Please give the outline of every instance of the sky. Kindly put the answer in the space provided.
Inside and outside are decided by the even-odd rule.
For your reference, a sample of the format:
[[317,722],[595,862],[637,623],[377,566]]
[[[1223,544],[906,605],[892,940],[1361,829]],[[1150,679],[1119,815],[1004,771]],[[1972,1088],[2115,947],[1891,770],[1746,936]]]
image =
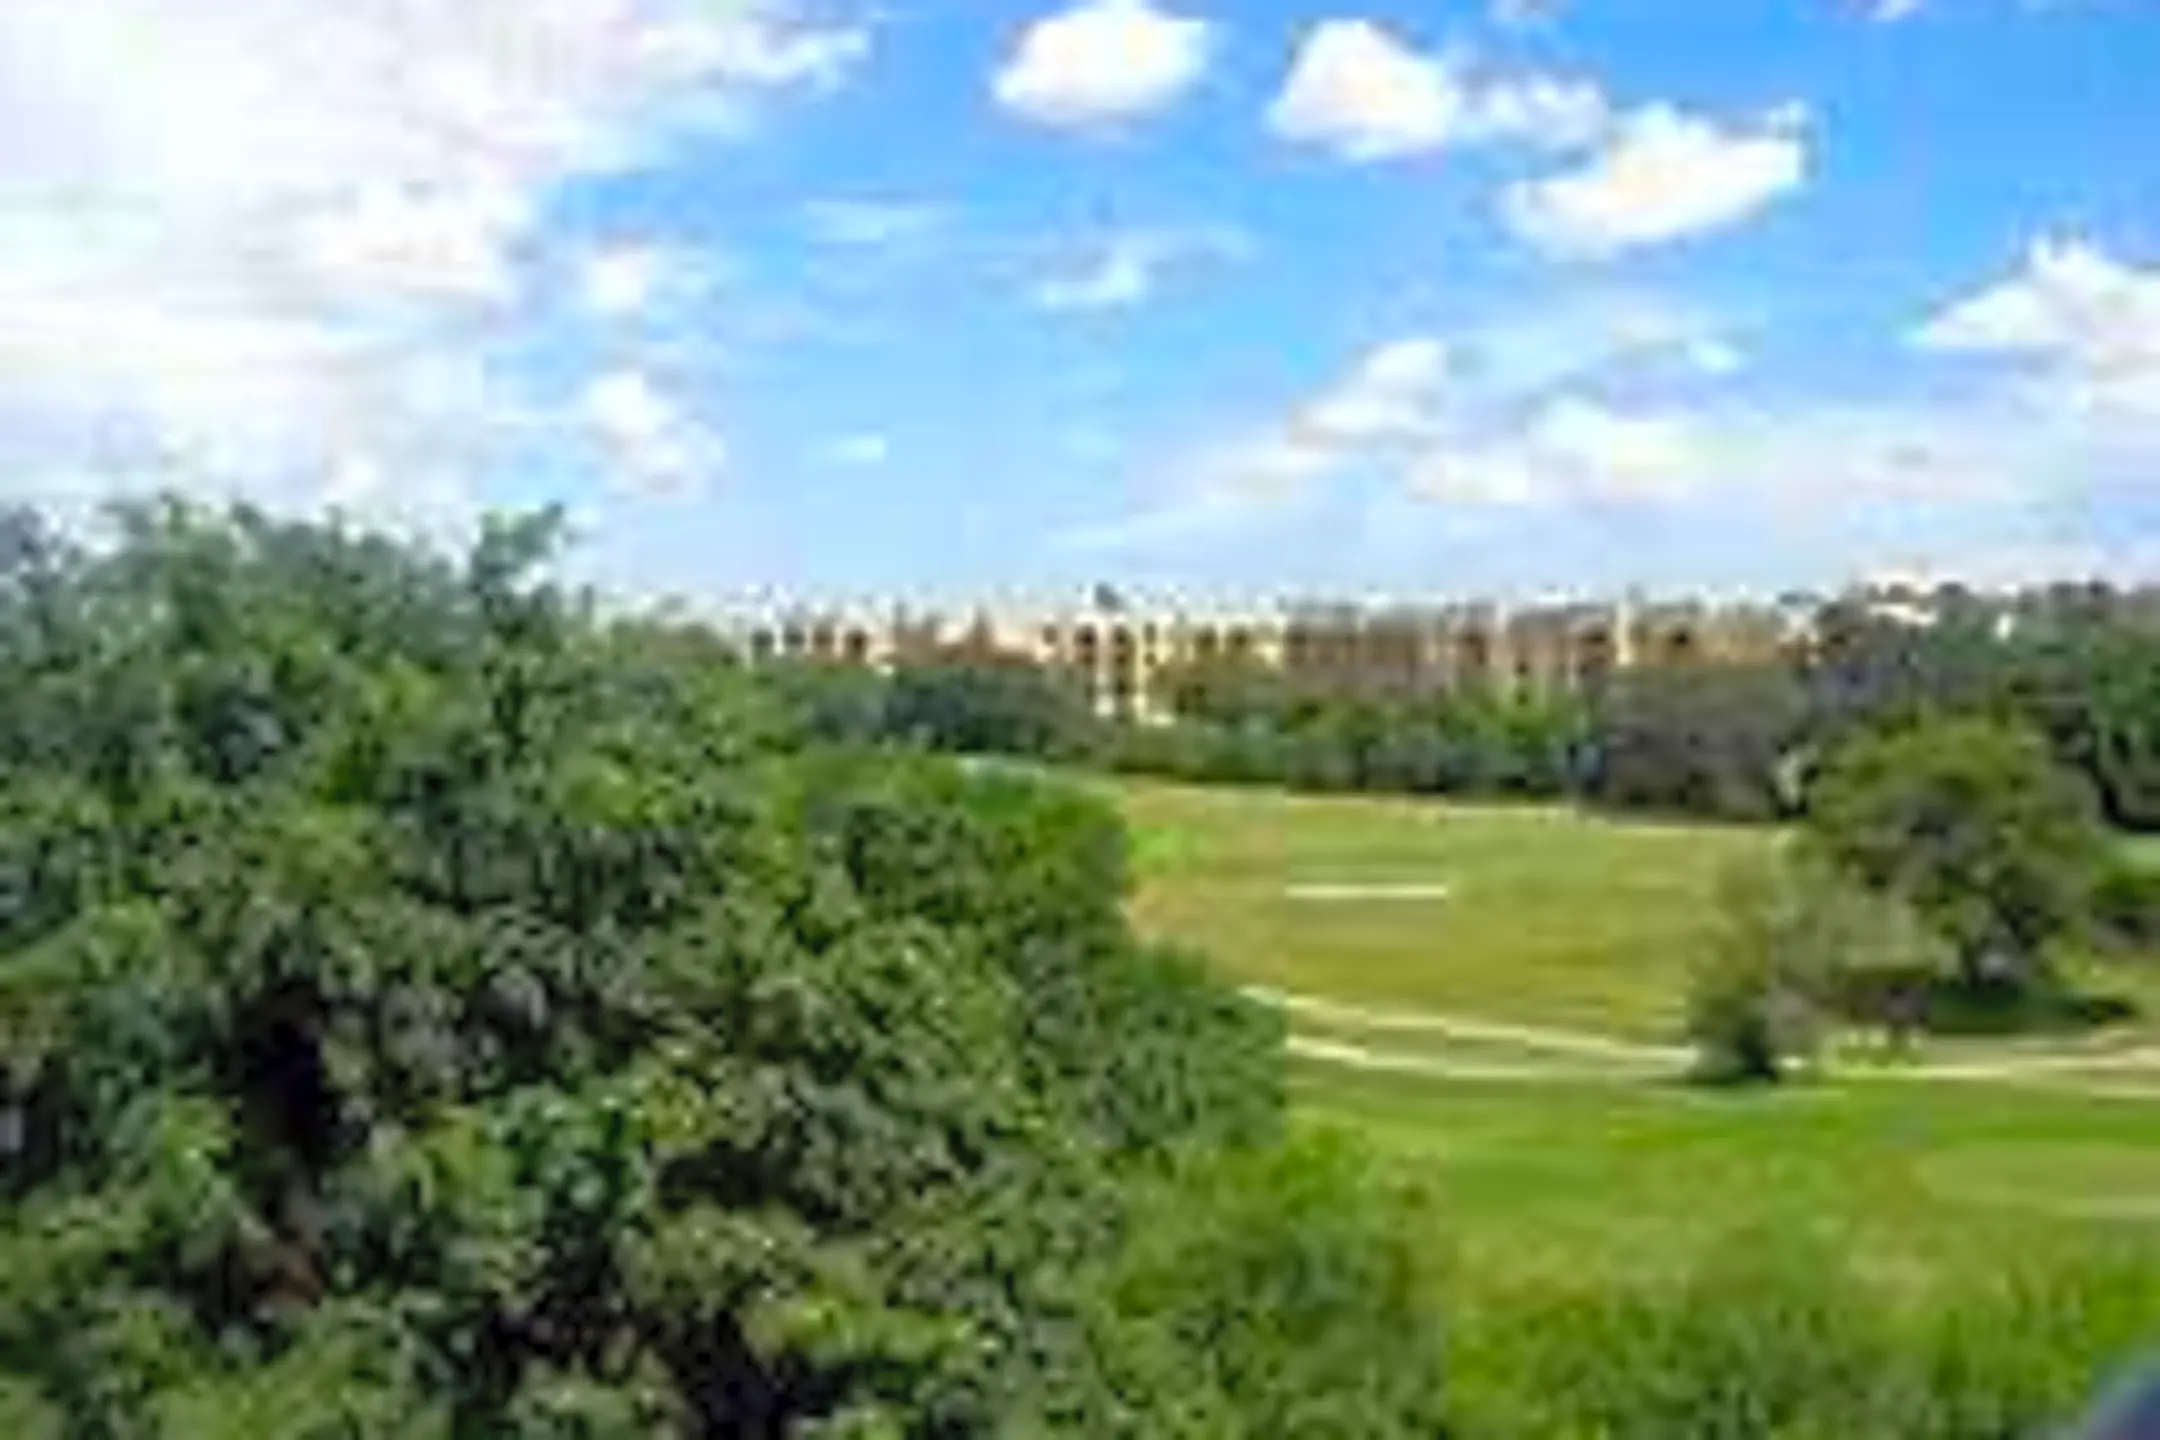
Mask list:
[[578,537],[573,573],[635,599],[1059,597],[1100,581],[1175,594],[1485,595],[1776,590],[1899,572],[1994,581],[2160,574],[2160,13],[2156,0],[321,0],[5,0],[0,5],[0,496],[82,515],[114,494],[174,488],[455,536],[488,509],[562,503]]

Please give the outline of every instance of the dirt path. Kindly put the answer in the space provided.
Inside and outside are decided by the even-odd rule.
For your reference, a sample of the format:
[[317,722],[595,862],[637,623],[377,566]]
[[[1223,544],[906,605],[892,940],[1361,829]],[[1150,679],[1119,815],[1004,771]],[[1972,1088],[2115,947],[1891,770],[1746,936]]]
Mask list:
[[[1337,1038],[1292,1033],[1287,1045],[1292,1054],[1353,1069],[1454,1079],[1542,1083],[1639,1081],[1649,1073],[1673,1073],[1686,1067],[1693,1053],[1685,1047],[1633,1042],[1583,1032],[1515,1024],[1405,1008],[1355,1005],[1259,987],[1247,987],[1243,994],[1288,1016],[1379,1034],[1422,1034],[1471,1043],[1499,1043],[1565,1058],[1551,1062],[1503,1063],[1400,1052]],[[1838,1079],[2013,1084],[2092,1096],[2160,1101],[2160,1046],[2142,1045],[2118,1050],[2045,1054],[2023,1053],[1997,1058],[1844,1065],[1827,1072]]]

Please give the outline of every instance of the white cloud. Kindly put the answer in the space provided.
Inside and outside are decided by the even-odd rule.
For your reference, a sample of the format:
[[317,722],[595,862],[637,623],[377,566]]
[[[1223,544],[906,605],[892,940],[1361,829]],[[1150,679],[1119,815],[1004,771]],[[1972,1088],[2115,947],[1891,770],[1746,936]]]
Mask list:
[[1592,499],[1616,503],[1668,502],[1716,484],[1720,473],[1715,431],[1677,408],[1623,408],[1598,397],[1609,381],[1693,376],[1694,384],[1738,360],[1737,350],[1708,320],[1686,308],[1647,296],[1603,292],[1450,335],[1410,334],[1375,345],[1276,420],[1173,467],[1181,488],[1165,502],[1137,515],[1088,526],[1077,537],[1094,547],[1188,539],[1274,512],[1342,476],[1363,474],[1396,479],[1408,495],[1465,509],[1548,507]]
[[1208,228],[1143,228],[1113,232],[1099,239],[1081,264],[1048,276],[1035,287],[1032,298],[1040,308],[1053,312],[1105,311],[1133,308],[1155,297],[1172,269],[1209,258],[1232,258],[1244,253],[1248,243],[1243,234],[1220,227]]
[[1455,506],[1542,507],[1592,500],[1628,503],[1678,501],[1701,489],[1711,476],[1710,441],[1693,418],[1670,412],[1632,412],[1576,395],[1561,394],[1544,401],[1520,426],[1498,426],[1467,438],[1450,436],[1417,455],[1403,477],[1408,490],[1422,498]]
[[1086,0],[1033,23],[1022,34],[1014,50],[992,80],[992,95],[1004,108],[1043,125],[1084,127],[1134,119],[1162,110],[1180,99],[1202,77],[1214,48],[1214,27],[1208,22],[1159,9],[1147,0]]
[[834,438],[824,447],[823,456],[829,463],[852,468],[871,468],[884,465],[891,458],[892,448],[889,437],[877,432],[859,432]]
[[1874,0],[1869,9],[1869,18],[1881,23],[1894,23],[1911,17],[1924,8],[1926,0]]
[[1601,258],[1631,248],[1658,244],[1735,225],[1804,183],[1809,152],[1802,117],[1788,110],[1751,124],[1725,127],[1666,105],[1654,105],[1622,116],[1604,148],[1580,169],[1511,186],[1503,200],[1503,216],[1520,237],[1547,253],[1568,258]]
[[1531,448],[1561,471],[1579,492],[1611,498],[1669,500],[1683,496],[1704,480],[1702,441],[1686,418],[1671,414],[1631,413],[1577,397],[1560,397],[1541,409],[1525,437]]
[[[180,8],[161,0],[8,0],[0,14],[0,461],[10,479],[87,468],[218,467],[218,483],[283,487],[302,475],[395,502],[410,476],[438,477],[547,430],[547,398],[493,358],[528,344],[561,308],[597,298],[550,224],[551,200],[566,183],[644,163],[688,127],[739,123],[756,97],[779,88],[829,86],[864,52],[861,32],[803,29],[770,3],[711,10],[690,0],[471,0],[453,7],[380,0],[297,7],[284,0],[235,0]],[[638,287],[618,272],[603,288],[618,302]],[[538,288],[557,274],[571,277],[571,293],[557,297]]]
[[2019,274],[1955,302],[1926,322],[1913,336],[1917,344],[1929,350],[2001,355],[2027,364],[2045,395],[2077,412],[2104,419],[2110,416],[2160,421],[2160,267],[2142,268],[2124,263],[2091,244],[2074,240],[2042,239],[2030,246]]
[[1569,150],[1596,143],[1613,121],[1603,92],[1588,82],[1545,76],[1525,76],[1492,81],[1475,90],[1465,124],[1466,138],[1473,140],[1516,140],[1556,150]]
[[1437,149],[1449,139],[1467,105],[1458,77],[1444,61],[1421,54],[1367,20],[1328,20],[1314,27],[1302,43],[1285,84],[1269,111],[1270,126],[1283,138],[1329,147],[1354,160],[1376,160]]
[[1414,438],[1430,429],[1436,408],[1443,401],[1450,370],[1449,352],[1439,340],[1422,336],[1385,343],[1368,353],[1344,379],[1309,403],[1290,421],[1289,432],[1305,442],[1320,447],[1349,448]]
[[1363,19],[1334,19],[1315,25],[1301,43],[1288,77],[1267,113],[1270,127],[1282,138],[1329,149],[1354,162],[1382,161],[1436,151],[1452,144],[1513,140],[1564,149],[1591,143],[1608,122],[1606,102],[1594,85],[1542,76],[1481,79],[1457,56],[1424,53],[1374,23]]
[[601,319],[627,319],[647,313],[670,277],[672,267],[669,255],[650,245],[626,244],[595,250],[584,257],[578,269],[578,300],[587,313]]
[[1112,240],[1088,268],[1075,273],[1051,277],[1037,287],[1034,298],[1043,309],[1054,311],[1084,311],[1128,308],[1144,302],[1155,290],[1161,265],[1160,253],[1136,237],[1124,236]]
[[645,374],[632,368],[602,372],[589,380],[578,397],[578,413],[610,471],[610,479],[638,494],[682,499],[702,492],[711,476],[725,464],[724,444]]
[[341,290],[366,290],[451,300],[512,301],[518,281],[517,247],[534,225],[533,196],[509,184],[481,184],[455,191],[384,182],[362,188],[348,200],[301,219],[298,239],[302,262],[324,285]]
[[1733,342],[1721,336],[1702,336],[1689,339],[1681,346],[1680,354],[1687,364],[1700,374],[1717,377],[1735,374],[1746,366],[1748,356]]

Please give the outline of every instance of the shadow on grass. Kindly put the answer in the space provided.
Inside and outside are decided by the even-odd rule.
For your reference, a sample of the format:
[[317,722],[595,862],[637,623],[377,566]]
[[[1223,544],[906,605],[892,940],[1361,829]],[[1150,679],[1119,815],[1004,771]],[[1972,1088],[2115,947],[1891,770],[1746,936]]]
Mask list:
[[2077,991],[2061,984],[1972,983],[1927,970],[1883,968],[1857,972],[1846,977],[1834,999],[1834,1009],[1846,1020],[1900,1034],[1954,1037],[1987,1037],[2084,1034],[2137,1019],[2141,1008],[2130,997]]

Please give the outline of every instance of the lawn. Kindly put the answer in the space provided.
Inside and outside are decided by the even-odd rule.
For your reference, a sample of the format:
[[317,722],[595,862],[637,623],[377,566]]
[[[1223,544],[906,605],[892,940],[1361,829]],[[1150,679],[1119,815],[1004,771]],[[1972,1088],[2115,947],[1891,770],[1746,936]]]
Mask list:
[[1476,1289],[1652,1276],[1680,1271],[1739,1234],[1815,1235],[1894,1288],[1988,1271],[1999,1259],[2120,1245],[2160,1258],[2160,1111],[2153,1101],[1877,1080],[1793,1087],[1775,1094],[1704,1092],[1669,1083],[1499,1084],[1357,1075],[1331,1066],[1300,1065],[1295,1089],[1305,1124],[1344,1124],[1376,1143],[1388,1162],[1429,1191],[1433,1234]]
[[[1718,870],[1735,857],[1777,842],[1772,832],[1613,821],[1567,811],[1202,789],[1147,783],[1115,787],[1134,830],[1136,885],[1131,912],[1142,931],[1190,945],[1237,979],[1378,1011],[1397,1006],[1493,1024],[1429,1030],[1347,1012],[1296,1012],[1292,1030],[1302,1041],[1368,1049],[1451,1073],[1372,1073],[1309,1058],[1294,1068],[1301,1124],[1345,1124],[1377,1141],[1386,1161],[1428,1189],[1434,1238],[1479,1285],[1673,1272],[1739,1233],[1818,1234],[1893,1284],[1986,1273],[1998,1258],[2122,1245],[2160,1256],[2160,1073],[1959,1083],[1847,1071],[1772,1093],[1723,1094],[1687,1087],[1649,1045],[1672,1040],[1687,967],[1703,940]],[[1614,1053],[1510,1036],[1509,1026],[1552,1027],[1629,1042]]]
[[1496,1019],[1658,1038],[1672,1035],[1687,969],[1701,944],[1717,874],[1731,859],[1774,843],[1769,832],[1673,824],[1616,823],[1555,807],[1460,806],[1413,800],[1291,796],[1273,792],[1130,783],[1115,790],[1133,829],[1137,885],[1131,913],[1142,932],[1195,946],[1242,980],[1330,998],[1461,1012]]

